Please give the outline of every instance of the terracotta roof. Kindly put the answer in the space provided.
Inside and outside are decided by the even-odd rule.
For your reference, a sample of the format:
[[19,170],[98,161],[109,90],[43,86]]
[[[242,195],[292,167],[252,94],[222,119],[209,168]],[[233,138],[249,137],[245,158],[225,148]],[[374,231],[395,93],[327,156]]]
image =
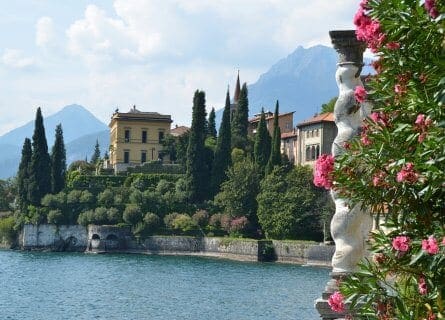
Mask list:
[[[256,116],[255,117],[248,120],[250,123],[259,122],[260,120],[260,114]],[[280,117],[295,113],[295,111],[291,111],[293,112],[290,112],[279,114],[279,118]],[[273,112],[271,116],[266,116],[266,121],[272,119],[273,119],[274,115],[273,114]]]
[[176,127],[171,129],[170,132],[171,135],[177,137],[181,136],[187,133],[190,129],[189,127],[183,126],[176,126]]
[[298,136],[297,132],[296,131],[292,131],[290,132],[282,133],[281,135],[281,139],[284,139]]
[[297,127],[305,126],[306,125],[315,123],[326,122],[334,122],[334,116],[332,112],[328,112],[330,113],[326,113],[320,114],[305,120],[298,124]]

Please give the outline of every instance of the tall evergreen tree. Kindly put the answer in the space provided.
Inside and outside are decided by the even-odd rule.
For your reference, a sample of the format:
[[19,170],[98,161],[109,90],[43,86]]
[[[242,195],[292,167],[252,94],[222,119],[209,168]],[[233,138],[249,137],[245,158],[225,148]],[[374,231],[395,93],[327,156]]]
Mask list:
[[207,131],[208,129],[208,136],[216,139],[217,135],[215,117],[216,119],[215,110],[216,109],[212,108],[208,118],[208,126]]
[[63,132],[61,124],[58,124],[55,130],[55,141],[52,149],[51,156],[51,179],[52,193],[58,193],[65,187],[66,165],[66,152],[64,143]]
[[248,130],[248,111],[249,113],[248,104],[248,91],[246,83],[244,83],[241,89],[237,108],[234,114],[231,125],[231,140],[232,148],[246,149],[248,145],[248,136],[247,138]]
[[26,137],[23,145],[21,159],[17,175],[18,204],[22,212],[24,212],[30,203],[28,196],[28,189],[30,174],[30,166],[32,157],[32,153],[31,140]]
[[268,173],[272,172],[275,166],[277,166],[281,165],[281,131],[279,125],[279,103],[277,99],[276,106],[274,116],[274,128],[271,147],[271,151],[268,163],[267,162],[266,173]]
[[222,121],[220,126],[219,133],[212,170],[212,191],[214,196],[219,192],[222,181],[223,183],[227,178],[226,172],[231,163],[231,136],[230,113],[230,96],[229,91],[227,91],[225,105],[222,117]]
[[206,121],[205,98],[205,92],[197,90],[194,95],[192,118],[192,123],[190,131],[189,142],[187,150],[186,171],[187,190],[188,192],[190,201],[194,203],[199,203],[207,199],[209,191],[210,172],[206,162],[205,145],[205,139],[206,135],[205,126]]
[[96,164],[100,159],[100,153],[101,155],[100,148],[97,138],[96,140],[96,144],[95,145],[93,154],[90,160],[92,164]]
[[271,138],[267,128],[267,125],[265,117],[264,109],[261,110],[261,115],[257,130],[255,137],[254,152],[254,157],[255,161],[258,165],[262,173],[264,173],[265,168],[269,160],[271,151]]
[[51,160],[49,155],[43,120],[40,107],[37,110],[36,115],[34,133],[32,139],[32,148],[33,150],[30,168],[29,191],[29,197],[30,203],[37,206],[40,205],[40,200],[47,194],[51,192]]

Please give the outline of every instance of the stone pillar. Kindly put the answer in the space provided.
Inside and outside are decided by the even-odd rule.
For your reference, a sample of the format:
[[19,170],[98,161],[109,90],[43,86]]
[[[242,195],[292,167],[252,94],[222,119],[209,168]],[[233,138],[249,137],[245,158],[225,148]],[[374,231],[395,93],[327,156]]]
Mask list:
[[[355,270],[358,262],[367,254],[366,247],[366,239],[372,227],[372,220],[370,214],[361,209],[359,204],[352,206],[347,199],[342,198],[334,189],[331,194],[335,204],[336,210],[331,222],[331,232],[336,246],[332,262],[331,280],[329,280],[321,298],[317,299],[315,306],[323,320],[342,319],[346,315],[333,312],[327,302],[330,295],[338,289],[338,283],[344,277]],[[367,45],[357,40],[354,30],[329,31],[333,46],[340,56],[336,73],[336,81],[339,88],[339,96],[334,108],[334,116],[338,131],[332,147],[332,155],[336,157],[344,152],[344,144],[359,133],[363,120],[370,112],[370,105],[366,103],[360,105],[356,102],[354,93],[356,86],[363,86],[360,76],[363,65],[363,53]]]

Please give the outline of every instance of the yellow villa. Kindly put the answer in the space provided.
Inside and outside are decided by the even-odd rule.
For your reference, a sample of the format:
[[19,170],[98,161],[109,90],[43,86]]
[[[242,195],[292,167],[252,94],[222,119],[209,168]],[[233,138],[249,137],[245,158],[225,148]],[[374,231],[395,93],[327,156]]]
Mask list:
[[146,162],[156,160],[164,160],[169,161],[169,159],[164,159],[162,154],[163,148],[162,143],[166,134],[170,132],[170,128],[172,121],[170,115],[163,115],[156,112],[140,112],[134,105],[129,112],[123,113],[116,110],[112,117],[109,125],[110,131],[110,147],[109,164],[116,172],[125,171],[128,167],[133,166],[140,165]]

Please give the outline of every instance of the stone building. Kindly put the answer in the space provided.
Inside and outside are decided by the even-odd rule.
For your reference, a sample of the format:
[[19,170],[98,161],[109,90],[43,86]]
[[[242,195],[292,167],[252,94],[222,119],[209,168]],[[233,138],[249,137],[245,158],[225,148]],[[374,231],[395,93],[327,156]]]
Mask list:
[[140,112],[134,105],[129,112],[124,113],[116,111],[112,116],[109,126],[110,130],[110,153],[109,158],[110,166],[117,172],[124,171],[130,166],[140,165],[148,161],[159,160],[169,161],[169,159],[162,159],[162,153],[163,149],[162,142],[166,134],[170,132],[170,128],[172,121],[170,115],[163,115],[156,112]]
[[281,134],[281,153],[286,155],[291,163],[296,164],[296,160],[298,156],[297,151],[298,153],[298,132],[296,128],[295,128],[290,132],[286,132]]
[[[278,119],[280,129],[282,134],[284,133],[288,133],[293,131],[293,116],[294,112],[285,113],[279,114]],[[249,119],[248,134],[253,136],[256,132],[260,121],[261,114],[256,114],[253,118]],[[274,113],[269,111],[268,110],[265,114],[267,127],[270,135],[273,136],[274,126],[273,121],[274,123]]]
[[305,120],[297,125],[297,132],[298,138],[296,155],[297,155],[295,164],[304,165],[313,165],[316,159],[322,154],[330,154],[331,150],[332,144],[337,134],[337,128],[334,121],[333,113],[324,113]]

